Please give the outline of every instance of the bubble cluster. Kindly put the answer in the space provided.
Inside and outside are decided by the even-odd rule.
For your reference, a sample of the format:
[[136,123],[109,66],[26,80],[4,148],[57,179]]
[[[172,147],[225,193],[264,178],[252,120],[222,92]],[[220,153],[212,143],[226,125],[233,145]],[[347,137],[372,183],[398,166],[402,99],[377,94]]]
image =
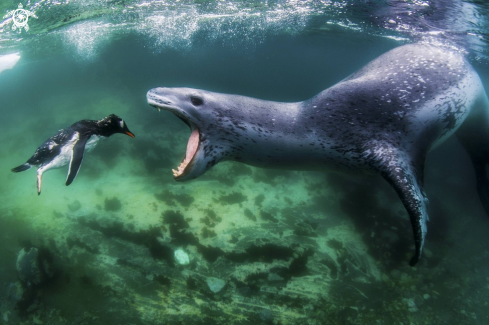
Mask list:
[[[411,40],[431,40],[436,43],[453,43],[462,48],[467,48],[477,56],[489,56],[488,40],[485,32],[489,24],[489,6],[461,0],[452,0],[449,7],[444,0],[416,0],[391,2],[381,1],[335,0],[252,0],[248,1],[232,0],[203,1],[199,0],[136,0],[114,1],[86,0],[41,0],[26,2],[25,7],[40,16],[26,34],[18,35],[5,28],[9,22],[8,17],[0,22],[0,55],[19,50],[19,41],[39,47],[45,52],[53,48],[53,44],[46,44],[54,36],[61,40],[65,49],[74,51],[78,57],[84,60],[92,60],[111,39],[135,33],[142,36],[147,46],[157,53],[168,49],[187,50],[198,42],[221,42],[232,48],[249,49],[263,42],[271,35],[296,35],[304,33],[333,33],[340,32],[369,34],[404,42]],[[45,38],[42,42],[31,41],[36,37]]]
[[110,31],[111,27],[108,23],[93,21],[88,21],[84,22],[78,23],[69,27],[62,33],[64,40],[64,44],[74,49],[78,56],[84,60],[90,61],[96,57],[101,46],[105,44],[110,38]]
[[309,1],[294,1],[286,5],[277,5],[272,8],[254,7],[256,8],[243,7],[236,3],[228,1],[221,1],[211,9],[201,6],[182,6],[177,9],[170,8],[147,15],[134,27],[139,32],[150,37],[154,50],[161,50],[167,48],[174,48],[185,49],[192,45],[194,38],[198,35],[208,41],[213,41],[219,39],[226,41],[231,45],[243,46],[243,42],[249,44],[262,42],[268,33],[282,33],[295,34],[301,31],[306,27],[312,10],[308,5]]

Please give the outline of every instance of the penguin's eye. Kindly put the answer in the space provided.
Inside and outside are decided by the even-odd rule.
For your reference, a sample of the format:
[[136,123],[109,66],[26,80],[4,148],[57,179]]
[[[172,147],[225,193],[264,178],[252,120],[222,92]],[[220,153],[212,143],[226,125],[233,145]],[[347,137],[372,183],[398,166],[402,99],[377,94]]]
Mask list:
[[196,106],[201,106],[203,104],[203,100],[200,98],[195,96],[191,96],[190,99],[193,105]]
[[125,121],[121,120],[119,122],[121,128],[124,128],[124,122]]

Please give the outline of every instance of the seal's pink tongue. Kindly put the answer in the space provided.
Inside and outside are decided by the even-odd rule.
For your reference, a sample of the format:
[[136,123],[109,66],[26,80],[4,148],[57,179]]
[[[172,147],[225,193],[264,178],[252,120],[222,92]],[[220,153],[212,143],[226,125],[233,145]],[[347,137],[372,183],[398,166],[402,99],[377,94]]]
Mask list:
[[186,155],[185,159],[188,163],[192,159],[196,152],[198,148],[199,140],[199,133],[197,129],[194,129],[191,134],[187,145]]

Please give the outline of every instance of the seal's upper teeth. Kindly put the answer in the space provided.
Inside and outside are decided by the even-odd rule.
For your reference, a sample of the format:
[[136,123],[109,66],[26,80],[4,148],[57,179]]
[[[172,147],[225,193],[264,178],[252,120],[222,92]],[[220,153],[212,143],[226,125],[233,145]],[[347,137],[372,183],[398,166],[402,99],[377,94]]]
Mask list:
[[160,110],[162,109],[158,107],[157,110],[158,108],[158,112],[162,111]]

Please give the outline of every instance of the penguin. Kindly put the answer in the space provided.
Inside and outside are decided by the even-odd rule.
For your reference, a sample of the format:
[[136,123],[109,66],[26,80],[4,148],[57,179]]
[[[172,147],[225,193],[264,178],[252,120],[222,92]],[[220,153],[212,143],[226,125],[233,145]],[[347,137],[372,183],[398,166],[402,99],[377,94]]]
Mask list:
[[43,173],[51,169],[60,168],[70,163],[66,182],[66,186],[70,185],[75,178],[80,168],[83,158],[85,149],[88,153],[96,146],[99,140],[109,137],[116,133],[123,133],[134,138],[135,136],[128,128],[125,122],[116,115],[112,114],[99,120],[81,120],[66,128],[62,129],[39,146],[31,158],[28,159],[26,163],[11,169],[14,173],[25,171],[35,166],[37,167],[37,191],[39,196],[41,192],[41,183]]

